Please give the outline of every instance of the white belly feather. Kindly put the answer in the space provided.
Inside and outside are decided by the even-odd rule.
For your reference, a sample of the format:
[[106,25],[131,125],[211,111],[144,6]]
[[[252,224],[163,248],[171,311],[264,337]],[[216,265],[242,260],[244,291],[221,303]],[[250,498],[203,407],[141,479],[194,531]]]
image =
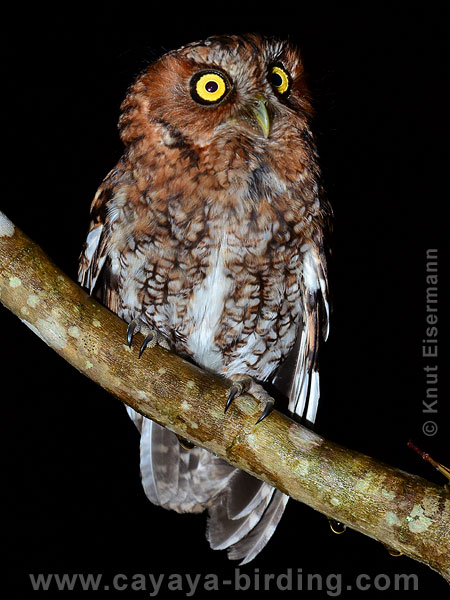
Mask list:
[[189,335],[187,339],[187,346],[194,360],[200,365],[211,370],[220,371],[223,365],[221,353],[214,341],[221,319],[226,299],[230,293],[234,284],[233,279],[226,276],[223,248],[218,247],[211,256],[209,270],[203,282],[194,288],[192,296],[187,309],[186,320],[189,325]]

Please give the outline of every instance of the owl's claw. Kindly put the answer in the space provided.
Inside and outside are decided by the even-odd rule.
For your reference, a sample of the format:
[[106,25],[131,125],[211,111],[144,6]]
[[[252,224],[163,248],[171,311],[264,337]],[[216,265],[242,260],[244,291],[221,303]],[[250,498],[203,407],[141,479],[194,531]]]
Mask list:
[[154,348],[157,344],[168,350],[171,349],[169,341],[164,335],[157,331],[149,328],[139,317],[135,318],[129,323],[127,331],[127,342],[129,347],[131,348],[134,334],[142,330],[142,334],[148,332],[143,342],[140,347],[139,354],[139,359],[147,347]]
[[235,397],[241,395],[249,389],[251,381],[246,379],[241,380],[237,381],[231,386],[225,407],[224,413],[226,413]]
[[147,346],[151,348],[155,347],[158,341],[158,336],[156,331],[152,330],[145,338],[140,348],[139,355],[140,359]]
[[266,402],[264,409],[257,421],[256,424],[258,424],[272,412],[274,408],[274,400],[261,385],[254,381],[251,377],[246,376],[242,376],[234,382],[229,391],[228,398],[226,403],[224,412],[226,413],[234,398],[241,395],[246,392],[247,392],[258,400]]
[[256,424],[258,424],[264,419],[273,411],[274,407],[274,399],[270,398],[267,402],[265,406],[264,410],[256,422]]
[[131,348],[133,336],[139,326],[139,320],[140,319],[136,318],[129,323],[127,330],[127,342],[129,347]]

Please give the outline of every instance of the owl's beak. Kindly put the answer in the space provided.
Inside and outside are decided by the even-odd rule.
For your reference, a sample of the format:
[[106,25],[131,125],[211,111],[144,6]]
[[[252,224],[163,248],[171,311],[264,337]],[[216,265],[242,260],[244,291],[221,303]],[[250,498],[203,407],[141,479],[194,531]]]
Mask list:
[[255,118],[257,122],[260,127],[265,138],[268,138],[270,133],[270,119],[269,114],[267,108],[267,103],[266,99],[262,96],[256,96],[254,104],[252,107],[252,111]]

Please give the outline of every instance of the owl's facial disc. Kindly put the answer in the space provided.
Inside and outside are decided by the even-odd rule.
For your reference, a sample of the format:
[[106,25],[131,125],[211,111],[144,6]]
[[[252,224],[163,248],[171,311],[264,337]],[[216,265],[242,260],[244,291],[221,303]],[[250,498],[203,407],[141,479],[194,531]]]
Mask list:
[[263,134],[266,139],[269,137],[271,124],[269,114],[267,108],[267,101],[262,95],[258,95],[255,99],[254,105],[252,107],[252,113],[255,118],[257,123],[261,129]]

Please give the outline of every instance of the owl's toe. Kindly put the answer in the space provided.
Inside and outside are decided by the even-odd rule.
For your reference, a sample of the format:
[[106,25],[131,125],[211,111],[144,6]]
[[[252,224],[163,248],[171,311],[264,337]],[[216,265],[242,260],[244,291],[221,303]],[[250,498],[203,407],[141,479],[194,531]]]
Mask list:
[[157,344],[158,338],[157,332],[155,330],[151,330],[149,334],[147,335],[146,336],[142,344],[141,345],[139,353],[139,358],[140,358],[147,347],[148,345],[151,349],[152,348]]
[[265,402],[265,406],[263,411],[255,424],[259,423],[271,413],[274,407],[274,400],[263,387],[262,385],[258,383],[248,376],[235,376],[236,379],[230,388],[224,412],[226,413],[232,402],[235,398],[247,392],[261,402]]
[[139,355],[139,359],[147,347],[153,348],[157,345],[161,346],[167,350],[171,350],[170,344],[166,337],[156,330],[151,330],[146,336],[140,348]]
[[230,388],[227,400],[224,411],[226,413],[235,397],[242,395],[244,392],[248,391],[251,385],[252,381],[250,377],[245,377],[236,380]]
[[140,317],[136,317],[129,323],[127,331],[127,342],[129,347],[131,348],[134,335],[141,331],[145,336],[144,340],[140,346],[139,357],[140,358],[147,347],[152,348],[158,345],[168,350],[171,350],[169,341],[165,336],[155,329],[149,329],[148,325]]

